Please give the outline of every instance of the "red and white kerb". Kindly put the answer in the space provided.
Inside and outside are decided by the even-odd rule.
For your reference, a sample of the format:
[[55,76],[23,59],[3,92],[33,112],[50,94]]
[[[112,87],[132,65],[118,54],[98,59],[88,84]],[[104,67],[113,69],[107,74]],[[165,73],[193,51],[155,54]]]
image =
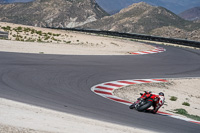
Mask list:
[[167,50],[161,47],[155,47],[155,49],[147,51],[134,52],[130,52],[130,54],[136,55],[149,54],[158,53],[166,51]]
[[[120,103],[127,105],[131,105],[132,103],[132,102],[125,100],[122,99],[114,95],[113,93],[115,89],[119,89],[126,86],[130,85],[146,83],[152,83],[167,82],[167,80],[163,79],[136,79],[132,80],[120,80],[108,82],[96,85],[91,88],[92,91],[98,95],[102,96],[103,97],[114,101]],[[159,114],[168,116],[179,119],[194,123],[200,124],[200,122],[187,118],[180,117],[173,114],[167,113],[159,111],[157,113]]]

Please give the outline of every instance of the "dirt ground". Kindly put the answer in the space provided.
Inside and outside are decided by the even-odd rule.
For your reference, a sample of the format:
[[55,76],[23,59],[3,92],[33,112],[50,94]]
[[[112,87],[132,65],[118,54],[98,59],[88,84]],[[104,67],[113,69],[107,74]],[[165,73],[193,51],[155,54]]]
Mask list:
[[[115,95],[129,101],[134,102],[140,96],[139,94],[145,91],[150,91],[154,93],[164,92],[165,96],[165,103],[161,108],[159,111],[161,111],[170,113],[175,110],[173,109],[178,109],[182,108],[186,110],[189,114],[197,115],[200,116],[200,78],[185,78],[181,79],[167,79],[168,82],[158,83],[148,83],[132,85],[119,89],[114,92]],[[169,99],[173,96],[177,97],[177,98],[176,102]],[[181,104],[184,102],[186,102],[190,104],[190,106],[186,106]]]

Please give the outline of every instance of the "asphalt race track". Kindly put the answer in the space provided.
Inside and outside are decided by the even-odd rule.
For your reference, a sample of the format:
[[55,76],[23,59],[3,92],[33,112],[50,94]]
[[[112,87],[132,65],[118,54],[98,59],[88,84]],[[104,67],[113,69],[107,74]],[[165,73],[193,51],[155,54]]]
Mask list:
[[142,128],[160,132],[188,133],[199,132],[200,130],[200,125],[156,114],[156,115],[148,113],[141,113],[129,109],[128,106],[109,100],[103,98],[93,93],[90,89],[93,86],[100,83],[117,80],[136,79],[163,78],[192,77],[200,77],[200,50],[196,50],[172,47],[170,46],[163,46],[167,51],[162,53],[145,55],[108,56],[58,55],[32,54],[9,53],[5,52],[0,52],[0,97],[40,106],[60,111],[74,114],[88,117],[96,119],[128,126]]

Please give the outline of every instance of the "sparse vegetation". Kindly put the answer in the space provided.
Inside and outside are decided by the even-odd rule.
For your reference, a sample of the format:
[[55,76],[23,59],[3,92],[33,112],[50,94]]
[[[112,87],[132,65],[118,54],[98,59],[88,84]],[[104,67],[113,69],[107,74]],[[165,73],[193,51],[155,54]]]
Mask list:
[[11,27],[9,26],[5,26],[7,27],[0,27],[5,31],[10,31],[11,29]]
[[[70,36],[66,34],[58,34],[50,32],[46,32],[46,33],[40,30],[37,30],[32,28],[19,26],[15,28],[13,28],[9,26],[4,26],[6,27],[0,27],[2,30],[3,28],[3,30],[8,32],[9,31],[10,38],[12,38],[12,40],[20,41],[33,42],[53,42],[62,43],[66,43],[68,44],[72,42],[70,41],[65,40],[65,39]],[[60,36],[63,38],[61,39],[57,38]],[[79,40],[76,41],[79,42]],[[73,37],[72,35],[71,37]]]
[[47,33],[51,36],[53,34],[50,32]]
[[200,121],[200,116],[188,114],[188,112],[184,109],[180,108],[182,109],[177,109],[173,110],[175,111],[175,113],[186,116],[186,117],[196,120]]
[[177,97],[173,96],[171,96],[170,100],[172,101],[176,101],[177,99]]
[[43,42],[40,37],[37,41],[38,42]]
[[17,31],[22,32],[22,27],[20,26],[16,28]]
[[191,105],[187,102],[183,102],[182,105],[189,106]]
[[26,40],[24,41],[31,42],[35,42],[37,40],[30,38],[29,38]]
[[41,36],[42,35],[42,31],[36,31],[36,34],[39,34]]
[[45,36],[44,40],[46,40],[50,39],[50,36]]
[[68,44],[72,42],[70,41],[65,42]]

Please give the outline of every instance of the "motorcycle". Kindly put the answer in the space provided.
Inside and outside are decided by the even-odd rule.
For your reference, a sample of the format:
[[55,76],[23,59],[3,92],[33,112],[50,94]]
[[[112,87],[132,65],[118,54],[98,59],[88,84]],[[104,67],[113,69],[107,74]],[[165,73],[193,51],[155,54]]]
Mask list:
[[149,108],[153,105],[153,101],[149,99],[148,98],[144,100],[145,99],[139,98],[138,99],[136,102],[129,106],[130,109],[134,109],[134,108],[138,111],[140,112],[148,110],[148,108]]

